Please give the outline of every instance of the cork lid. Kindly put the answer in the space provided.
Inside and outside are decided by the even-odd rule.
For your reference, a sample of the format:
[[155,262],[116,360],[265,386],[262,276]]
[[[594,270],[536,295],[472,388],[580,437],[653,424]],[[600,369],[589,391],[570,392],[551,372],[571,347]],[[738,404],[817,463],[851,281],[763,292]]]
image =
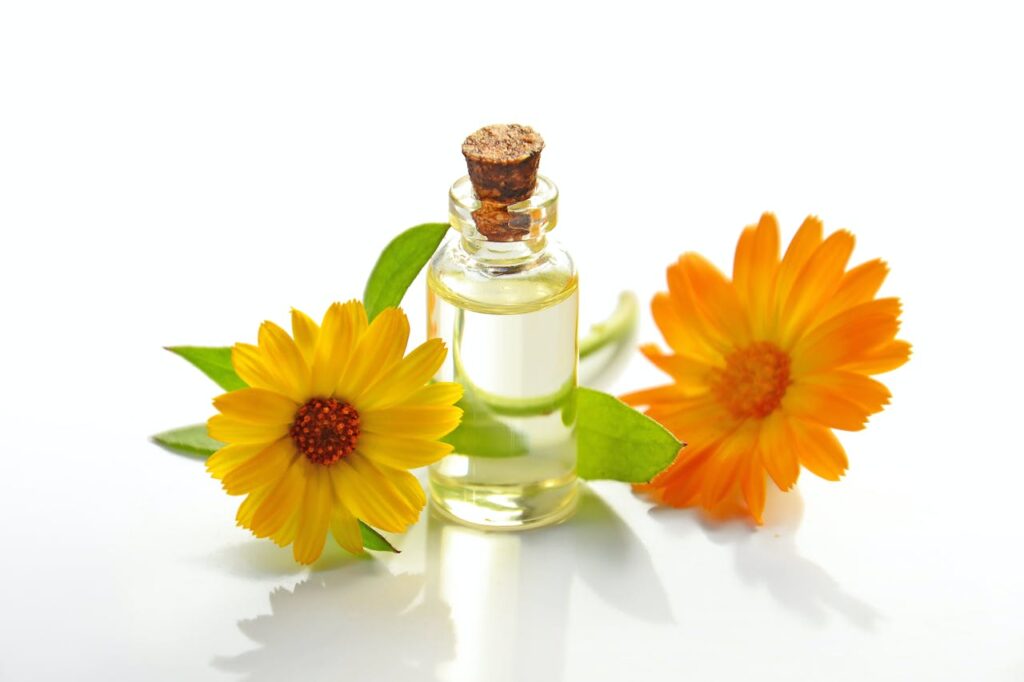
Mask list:
[[500,241],[513,241],[525,237],[524,229],[506,210],[508,206],[529,199],[535,187],[541,152],[545,146],[542,137],[530,127],[518,124],[494,124],[479,129],[466,138],[461,150],[466,160],[469,177],[482,206],[474,215],[479,231],[489,239]]

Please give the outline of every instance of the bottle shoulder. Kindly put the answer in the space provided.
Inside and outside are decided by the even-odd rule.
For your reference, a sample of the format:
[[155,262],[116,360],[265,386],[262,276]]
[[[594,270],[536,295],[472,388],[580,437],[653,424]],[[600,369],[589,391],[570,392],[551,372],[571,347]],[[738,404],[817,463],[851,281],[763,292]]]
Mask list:
[[569,253],[558,242],[549,241],[542,250],[523,258],[497,261],[479,259],[464,248],[457,234],[440,248],[428,265],[427,282],[432,292],[456,306],[481,312],[508,314],[544,308],[566,299],[576,291],[578,280],[575,264]]

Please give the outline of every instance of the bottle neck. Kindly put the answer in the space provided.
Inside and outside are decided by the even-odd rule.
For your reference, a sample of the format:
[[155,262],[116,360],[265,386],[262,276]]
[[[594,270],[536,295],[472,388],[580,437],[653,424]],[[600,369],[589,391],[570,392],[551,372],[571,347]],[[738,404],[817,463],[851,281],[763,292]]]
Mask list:
[[468,177],[461,178],[453,184],[449,193],[449,212],[451,225],[461,233],[461,247],[473,259],[490,267],[517,269],[528,265],[541,257],[548,243],[547,233],[557,225],[558,189],[552,182],[543,176],[538,176],[534,192],[527,200],[505,207],[496,207],[482,203],[475,193]]

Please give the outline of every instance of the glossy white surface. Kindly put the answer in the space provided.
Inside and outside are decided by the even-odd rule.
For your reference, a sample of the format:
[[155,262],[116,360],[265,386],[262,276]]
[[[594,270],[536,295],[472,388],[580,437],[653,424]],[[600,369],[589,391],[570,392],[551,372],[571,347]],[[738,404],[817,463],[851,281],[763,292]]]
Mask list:
[[[484,88],[496,67],[470,60],[495,43],[493,33],[472,33],[511,9],[317,5],[190,2],[8,3],[0,4],[0,433],[4,434],[0,478],[0,680],[310,680],[619,680],[654,675],[707,680],[1024,680],[1024,595],[1020,493],[1024,470],[1020,425],[1022,106],[1019,83],[1024,53],[1010,6],[859,5],[839,13],[817,4],[662,10],[644,3],[582,13],[525,3],[540,27],[513,31],[521,58],[501,62],[502,87]],[[778,212],[786,239],[808,212],[858,234],[855,262],[884,256],[893,268],[883,294],[902,296],[913,361],[885,379],[895,398],[864,432],[842,435],[852,466],[840,484],[802,476],[797,493],[770,497],[765,527],[704,523],[691,511],[655,509],[620,484],[595,483],[576,519],[559,527],[517,535],[487,535],[425,518],[397,543],[404,553],[354,561],[333,548],[310,570],[232,524],[235,506],[197,462],[170,454],[146,441],[153,432],[206,419],[216,387],[160,346],[252,340],[261,319],[285,320],[290,305],[318,314],[332,300],[358,296],[378,250],[402,227],[445,216],[446,189],[463,172],[457,146],[468,131],[500,119],[532,123],[549,141],[542,168],[562,189],[560,237],[580,264],[583,326],[608,314],[620,289],[633,288],[645,301],[663,285],[663,267],[683,250],[698,250],[728,269],[738,231],[768,209]],[[662,381],[638,355],[612,389],[622,391]],[[407,302],[417,342],[423,339],[422,281]],[[646,314],[640,339],[659,338]]]

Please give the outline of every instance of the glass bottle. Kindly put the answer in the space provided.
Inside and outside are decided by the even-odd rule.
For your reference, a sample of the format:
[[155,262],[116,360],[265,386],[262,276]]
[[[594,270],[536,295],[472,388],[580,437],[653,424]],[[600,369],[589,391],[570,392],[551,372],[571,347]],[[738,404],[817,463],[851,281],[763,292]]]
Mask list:
[[556,225],[558,190],[550,180],[539,175],[531,197],[506,208],[517,231],[513,241],[493,241],[479,232],[473,215],[481,205],[468,176],[455,181],[449,193],[450,223],[459,234],[440,249],[428,267],[428,337],[442,337],[450,351],[435,379],[460,382],[464,388],[462,426],[447,439],[455,445],[455,452],[429,468],[430,490],[434,506],[442,515],[468,525],[490,529],[521,529],[556,523],[572,514],[576,500],[576,437],[575,394],[578,359],[578,282],[575,267],[568,253],[547,238]]

